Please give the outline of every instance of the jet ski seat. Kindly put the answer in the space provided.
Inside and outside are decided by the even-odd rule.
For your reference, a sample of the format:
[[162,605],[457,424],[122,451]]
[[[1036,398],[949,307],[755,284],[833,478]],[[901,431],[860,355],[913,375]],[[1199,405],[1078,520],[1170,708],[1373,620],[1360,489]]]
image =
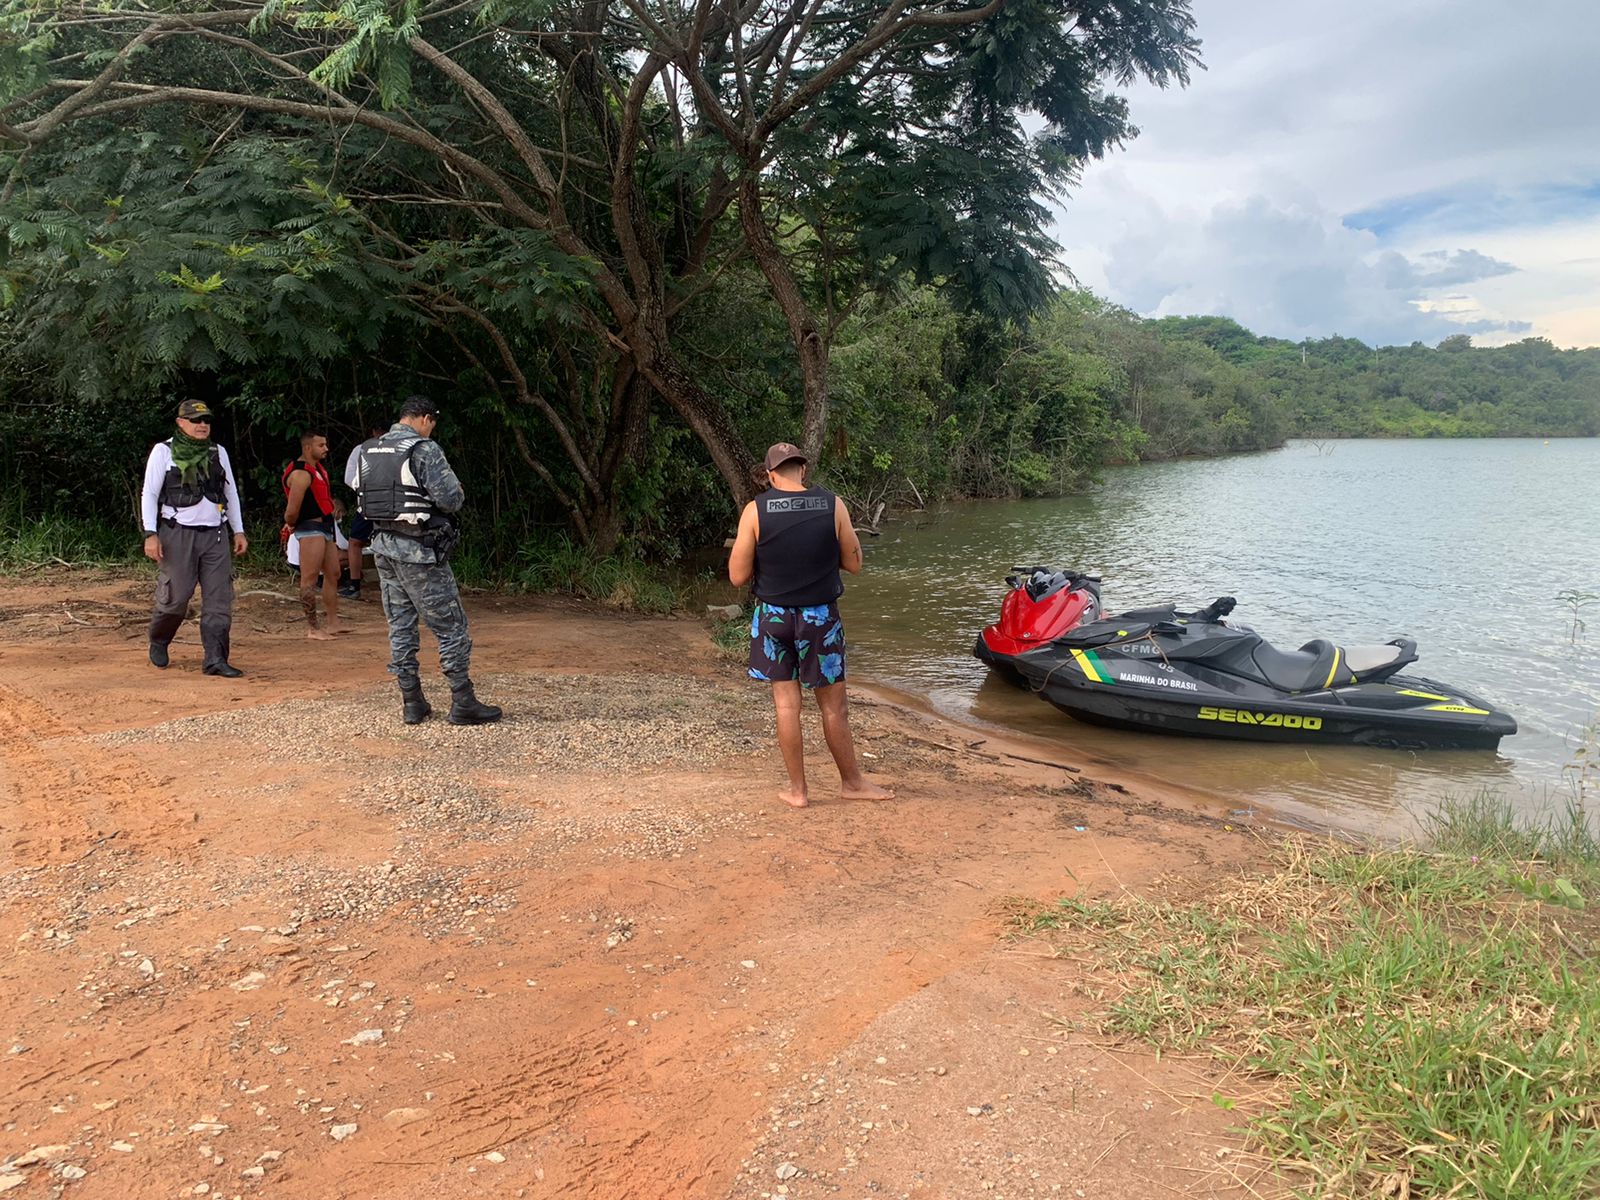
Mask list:
[[1299,651],[1282,651],[1263,641],[1253,649],[1253,658],[1262,676],[1271,686],[1287,692],[1295,693],[1320,690],[1336,683],[1351,682],[1350,673],[1339,670],[1343,657],[1338,647],[1323,638],[1306,643]]
[[1340,647],[1325,639],[1313,639],[1296,652],[1282,651],[1263,641],[1254,648],[1253,658],[1264,679],[1274,687],[1293,693],[1316,691],[1344,684],[1383,680],[1417,658],[1415,642],[1405,638],[1387,644]]
[[1345,663],[1359,681],[1376,680],[1386,678],[1400,668],[1416,660],[1415,643],[1408,640],[1399,640],[1379,645],[1361,645],[1344,647]]
[[1178,617],[1175,605],[1170,604],[1128,610],[1114,614],[1106,614],[1101,620],[1126,626],[1149,625],[1176,621]]

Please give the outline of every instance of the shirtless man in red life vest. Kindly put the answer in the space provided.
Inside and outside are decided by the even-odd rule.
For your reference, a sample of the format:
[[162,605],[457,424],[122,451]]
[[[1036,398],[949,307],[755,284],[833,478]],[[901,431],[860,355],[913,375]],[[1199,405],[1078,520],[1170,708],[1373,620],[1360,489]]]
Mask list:
[[[313,430],[302,434],[300,457],[286,465],[282,476],[286,505],[280,540],[286,543],[291,537],[298,540],[300,555],[300,598],[308,624],[308,639],[331,640],[335,634],[347,632],[338,625],[338,595],[339,563],[334,524],[335,516],[330,477],[323,463],[330,452],[326,436]],[[319,629],[317,610],[317,581],[319,573],[323,576],[322,592],[326,619]]]

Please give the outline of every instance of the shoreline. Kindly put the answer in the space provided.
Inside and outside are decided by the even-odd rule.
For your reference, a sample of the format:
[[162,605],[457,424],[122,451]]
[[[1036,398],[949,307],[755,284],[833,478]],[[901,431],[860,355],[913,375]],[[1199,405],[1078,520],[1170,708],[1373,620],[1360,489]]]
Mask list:
[[[1232,822],[1232,802],[1218,791],[1184,784],[1115,761],[1100,754],[1033,734],[977,720],[967,720],[938,710],[923,697],[869,677],[851,684],[852,705],[860,693],[896,708],[914,718],[925,719],[947,730],[963,752],[982,759],[994,755],[1043,767],[1068,770],[1073,775],[1124,793],[1152,797],[1171,807],[1227,823]],[[1305,834],[1335,837],[1357,836],[1336,826],[1318,827],[1267,805],[1253,804],[1254,825]]]
[[[948,728],[953,733],[1006,745],[1012,758],[1059,761],[1072,765],[1074,774],[1091,771],[1095,780],[1112,784],[1121,792],[1141,790],[1191,811],[1226,819],[1227,798],[1212,790],[1190,786],[1116,762],[1097,753],[1018,730],[942,712],[924,697],[868,675],[853,675],[849,684],[853,703],[858,696]],[[92,593],[121,593],[120,629],[139,628],[147,617],[148,598],[139,590],[153,585],[154,574],[135,566],[55,567],[28,574],[0,574],[0,623],[7,617],[6,594],[35,589],[47,593],[87,589]],[[580,620],[669,623],[703,629],[709,647],[709,620],[691,611],[651,614],[624,611],[557,593],[531,593],[462,585],[462,597],[476,623],[480,609],[558,613]],[[265,631],[260,620],[274,621],[290,633],[299,626],[298,597],[291,592],[262,586],[280,577],[252,575],[235,580],[240,601],[278,601],[278,605],[250,608],[255,635]],[[41,622],[31,636],[60,636],[94,626],[64,603],[57,613],[44,606],[30,614]],[[1338,827],[1318,828],[1266,807],[1258,807],[1272,825],[1301,832],[1339,834]],[[342,600],[341,613],[369,613],[381,631],[383,620],[374,589],[366,600]],[[182,628],[173,646],[198,645],[197,630],[191,619]],[[421,659],[425,678],[438,664],[429,660],[431,636],[424,633]],[[354,661],[358,678],[372,675],[370,654]],[[715,673],[719,662],[713,653],[697,666],[700,673]],[[742,669],[723,658],[736,682],[744,684]],[[105,600],[90,599],[89,615],[104,611]],[[240,651],[248,655],[250,635],[246,635]],[[393,685],[378,662],[379,677]],[[200,609],[198,595],[192,611]]]
[[[1188,784],[1111,758],[1093,748],[1063,743],[1039,734],[942,711],[927,698],[869,675],[857,674],[851,681],[851,698],[865,695],[951,730],[956,744],[983,739],[1006,744],[1016,757],[1068,762],[1117,790],[1151,796],[1168,805],[1229,824],[1336,839],[1355,844],[1404,843],[1410,835],[1321,820],[1252,798],[1247,815],[1240,813],[1233,798],[1218,788]],[[574,618],[639,622],[661,621],[701,628],[711,638],[708,619],[691,610],[660,614],[626,611],[559,593],[533,593],[462,585],[463,600],[475,615],[481,606],[504,611],[526,610],[568,614]],[[8,591],[38,588],[50,592],[78,587],[131,594],[136,626],[142,624],[148,599],[140,590],[153,585],[154,574],[135,566],[53,567],[26,574],[0,574],[0,610]],[[260,617],[286,619],[291,628],[298,622],[298,596],[271,586],[276,581],[288,589],[290,576],[251,574],[236,580],[240,599],[268,602]],[[62,615],[42,612],[31,614],[60,634],[89,627],[78,613],[62,609]],[[374,587],[366,600],[343,601],[341,612],[370,611],[380,627],[383,618]],[[174,645],[198,644],[194,623],[187,621]],[[428,660],[431,635],[425,635],[422,658],[425,675],[437,665]],[[391,684],[379,662],[379,679]],[[742,685],[742,670],[733,672]]]

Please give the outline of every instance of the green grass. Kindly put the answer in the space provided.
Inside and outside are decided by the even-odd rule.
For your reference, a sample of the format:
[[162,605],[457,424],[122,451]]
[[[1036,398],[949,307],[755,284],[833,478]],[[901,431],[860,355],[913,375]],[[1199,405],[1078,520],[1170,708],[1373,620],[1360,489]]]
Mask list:
[[[463,585],[496,588],[510,588],[572,595],[624,611],[657,614],[674,612],[685,606],[690,589],[674,581],[670,573],[627,554],[598,555],[567,538],[558,536],[524,547],[510,565],[493,562],[484,543],[468,538],[452,557],[452,566]],[[0,572],[63,566],[147,566],[137,531],[122,524],[59,514],[34,515],[18,494],[0,492]],[[239,566],[246,571],[270,575],[284,573],[284,554],[273,530],[252,530],[251,550]]]
[[1437,852],[1464,857],[1542,861],[1560,869],[1589,873],[1600,870],[1600,839],[1581,796],[1570,797],[1560,810],[1534,819],[1518,813],[1507,798],[1490,790],[1468,797],[1451,799],[1419,819],[1425,842]]
[[523,549],[507,581],[533,591],[562,593],[596,601],[623,611],[662,614],[675,611],[685,604],[686,590],[671,583],[661,571],[632,556],[622,554],[600,556],[563,535]]
[[1041,908],[1035,905],[1023,904],[1013,916],[1013,924],[1031,933],[1074,928],[1110,928],[1121,924],[1124,919],[1122,910],[1112,903],[1085,899],[1080,895],[1060,898],[1053,906]]
[[711,634],[712,641],[721,656],[730,661],[744,662],[748,658],[751,636],[750,632],[751,616],[747,605],[739,617],[729,621],[718,620],[714,622]]
[[[1111,994],[1098,1019],[1103,1031],[1169,1049],[1204,1050],[1247,1071],[1249,1096],[1214,1098],[1246,1118],[1245,1131],[1281,1181],[1303,1196],[1573,1198],[1600,1195],[1600,922],[1578,906],[1593,898],[1599,862],[1593,839],[1572,832],[1572,814],[1543,826],[1521,827],[1494,803],[1455,803],[1436,815],[1442,843],[1437,851],[1284,847],[1272,868],[1212,886],[1200,899],[1070,897],[1049,910],[1032,906],[1012,915],[1017,930],[1049,939],[1094,966],[1097,989]],[[1567,880],[1572,896],[1553,887],[1557,878]]]
[[130,523],[122,524],[56,513],[36,514],[30,512],[19,494],[0,494],[0,570],[22,570],[64,565],[74,566],[119,564],[135,560],[140,554],[139,538]]

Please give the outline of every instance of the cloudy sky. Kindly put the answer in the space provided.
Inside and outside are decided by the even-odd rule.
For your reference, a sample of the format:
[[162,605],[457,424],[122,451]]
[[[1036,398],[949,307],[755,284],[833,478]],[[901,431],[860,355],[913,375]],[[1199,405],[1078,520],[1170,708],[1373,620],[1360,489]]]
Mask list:
[[1187,89],[1134,88],[1127,93],[1141,137],[1088,169],[1055,228],[1068,265],[1084,285],[1145,315],[1224,313],[1257,332],[1294,339],[1338,333],[1378,344],[1437,341],[1453,333],[1470,332],[1477,344],[1497,344],[1536,334],[1563,346],[1600,345],[1600,5],[1593,0],[1536,0],[1516,6],[1482,0],[1350,0],[1334,6],[1282,0],[1192,0],[1206,65]]

